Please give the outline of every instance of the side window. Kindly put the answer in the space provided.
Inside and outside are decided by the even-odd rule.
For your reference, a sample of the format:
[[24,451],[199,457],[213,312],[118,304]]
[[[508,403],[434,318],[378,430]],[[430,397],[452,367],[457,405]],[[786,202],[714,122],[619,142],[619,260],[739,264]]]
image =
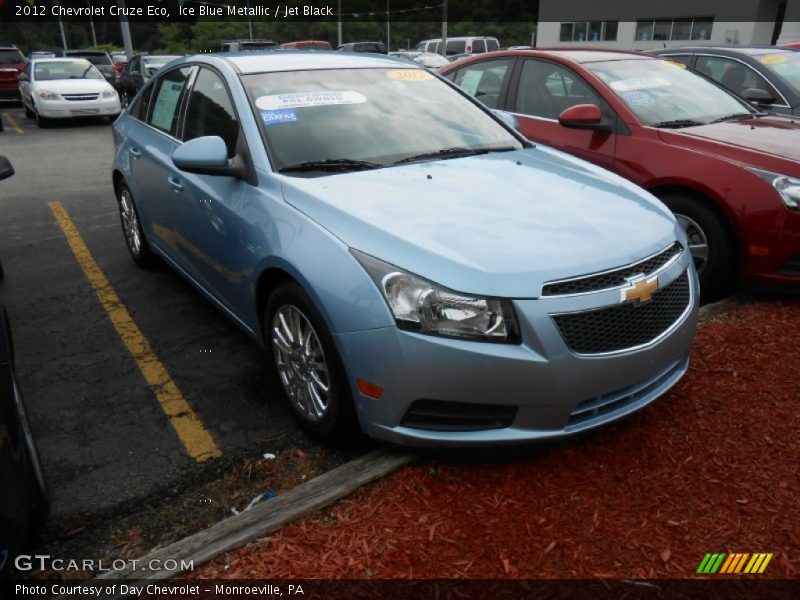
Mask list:
[[482,39],[477,39],[472,41],[472,53],[476,54],[481,53],[486,53],[486,41]]
[[178,113],[183,92],[192,67],[184,67],[171,70],[155,82],[152,102],[153,106],[148,115],[147,122],[152,126],[171,135],[175,136],[178,122]]
[[130,114],[135,118],[142,121],[145,121],[150,106],[153,86],[151,85],[144,88],[144,89],[135,101],[130,110]]
[[518,88],[516,102],[516,112],[523,114],[552,119],[557,119],[561,112],[570,107],[579,104],[595,104],[602,107],[601,100],[595,92],[572,72],[565,68],[550,62],[538,60],[526,60],[523,65]]
[[219,75],[209,69],[201,68],[190,93],[186,113],[184,128],[184,141],[204,136],[219,136],[225,141],[229,157],[234,157],[236,144],[239,133],[239,126],[235,111],[226,87]]
[[425,51],[426,47],[426,43],[425,42],[421,42],[415,47],[415,51]]
[[448,55],[461,54],[466,52],[466,41],[462,40],[448,40],[446,46],[446,54]]
[[697,56],[696,70],[716,81],[736,94],[741,94],[749,88],[758,88],[773,94],[773,90],[763,77],[758,74],[751,68],[744,64],[734,60],[722,57],[706,56]]
[[482,62],[470,65],[457,71],[454,82],[469,94],[482,102],[489,108],[497,108],[504,79],[510,65],[510,59],[501,59]]

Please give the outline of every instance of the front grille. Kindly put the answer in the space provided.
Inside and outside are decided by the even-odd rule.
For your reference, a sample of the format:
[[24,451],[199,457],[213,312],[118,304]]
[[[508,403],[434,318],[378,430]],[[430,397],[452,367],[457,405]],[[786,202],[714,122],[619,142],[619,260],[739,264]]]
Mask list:
[[782,265],[778,272],[780,275],[800,276],[800,253],[792,258]]
[[99,97],[99,93],[85,93],[83,94],[62,94],[62,96],[65,100],[72,101],[88,101],[97,100]]
[[683,359],[672,364],[645,382],[587,400],[578,405],[572,412],[566,427],[567,431],[584,427],[594,421],[605,421],[616,413],[646,402],[654,392],[684,371],[687,367],[688,359]]
[[691,294],[688,273],[684,272],[681,276],[664,288],[654,294],[652,300],[644,303],[638,302],[630,302],[606,308],[576,313],[557,315],[552,317],[567,346],[574,352],[580,354],[598,354],[623,350],[647,344],[668,330],[682,315],[690,302]]
[[544,284],[542,296],[553,296],[578,294],[614,288],[625,285],[628,279],[640,275],[650,275],[661,268],[682,251],[682,246],[676,242],[661,252],[651,257],[625,267],[572,279]]
[[506,428],[511,425],[516,415],[517,407],[500,405],[478,404],[421,399],[415,401],[408,410],[401,421],[401,425],[412,428],[425,430],[458,432],[475,431]]

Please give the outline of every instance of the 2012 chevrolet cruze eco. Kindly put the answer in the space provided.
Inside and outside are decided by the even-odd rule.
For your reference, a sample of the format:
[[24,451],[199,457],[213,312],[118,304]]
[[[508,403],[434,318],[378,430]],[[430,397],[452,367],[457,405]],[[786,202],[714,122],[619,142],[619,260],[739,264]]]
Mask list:
[[160,255],[266,349],[295,415],[308,430],[327,439],[345,437],[357,422],[370,436],[410,445],[481,445],[556,438],[609,422],[646,405],[670,388],[685,373],[696,326],[698,285],[684,233],[664,204],[622,178],[561,152],[525,141],[507,122],[437,76],[396,59],[366,55],[284,52],[189,56],[167,66],[141,92],[114,125],[116,152],[113,176],[125,239],[134,261],[144,266]]

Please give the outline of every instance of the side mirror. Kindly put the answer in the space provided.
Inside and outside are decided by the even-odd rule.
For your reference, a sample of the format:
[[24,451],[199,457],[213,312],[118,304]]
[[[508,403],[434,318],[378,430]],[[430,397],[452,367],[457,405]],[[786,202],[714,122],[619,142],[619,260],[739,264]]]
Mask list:
[[770,105],[778,100],[765,90],[756,88],[748,88],[742,92],[742,97],[749,102],[759,105]]
[[18,76],[18,82],[25,82],[29,81],[29,79],[28,75],[24,73],[20,73]]
[[610,132],[612,129],[610,121],[604,118],[600,109],[596,104],[579,104],[566,109],[560,114],[558,119],[561,126],[568,128]]
[[0,180],[8,178],[14,175],[15,171],[12,165],[8,159],[4,156],[0,154]]
[[496,109],[492,109],[492,111],[496,117],[497,117],[502,121],[509,127],[519,132],[521,127],[519,121],[516,116],[508,112]]
[[227,147],[220,136],[204,136],[187,141],[176,149],[172,155],[172,160],[176,167],[184,171],[191,173],[214,175],[230,175]]

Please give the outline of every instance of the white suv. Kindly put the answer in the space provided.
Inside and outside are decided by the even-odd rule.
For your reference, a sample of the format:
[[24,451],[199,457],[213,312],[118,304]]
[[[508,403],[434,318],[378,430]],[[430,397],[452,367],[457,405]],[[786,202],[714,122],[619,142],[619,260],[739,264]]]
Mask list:
[[[494,37],[481,37],[472,36],[468,37],[448,37],[447,40],[445,56],[449,56],[461,54],[476,54],[498,50],[499,48],[499,41]],[[415,51],[441,53],[441,38],[436,39],[431,39],[422,41],[416,46]]]

